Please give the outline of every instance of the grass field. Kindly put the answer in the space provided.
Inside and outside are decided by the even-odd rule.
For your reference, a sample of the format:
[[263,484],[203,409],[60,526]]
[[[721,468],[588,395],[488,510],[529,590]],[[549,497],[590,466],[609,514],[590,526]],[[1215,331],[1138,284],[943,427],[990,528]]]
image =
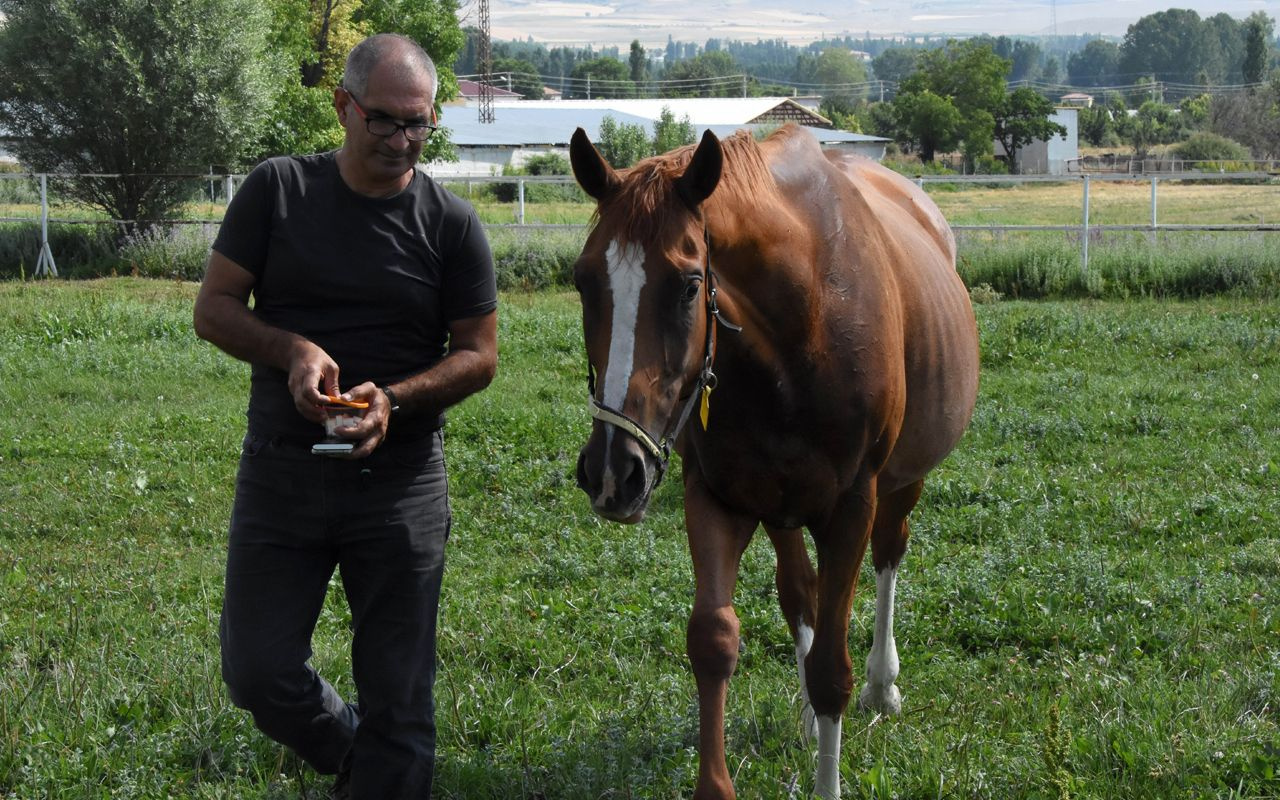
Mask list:
[[[926,487],[901,575],[897,623],[905,714],[892,720],[848,714],[842,772],[848,798],[1275,798],[1280,785],[1280,302],[1224,298],[1193,302],[998,302],[977,306],[983,349],[983,387],[971,431]],[[224,542],[248,369],[194,339],[189,326],[192,284],[118,279],[87,282],[0,283],[0,400],[6,410],[0,465],[0,798],[319,798],[328,784],[262,736],[227,700],[219,678],[216,636]],[[695,768],[696,698],[682,643],[693,587],[680,515],[679,474],[668,476],[645,523],[624,529],[595,519],[572,479],[573,464],[588,427],[577,302],[570,294],[503,295],[500,375],[492,388],[451,413],[449,447],[455,514],[442,616],[437,797],[464,799],[680,798],[690,796]],[[816,752],[801,739],[793,650],[774,600],[771,552],[763,536],[747,550],[737,597],[744,647],[727,709],[730,767],[742,798],[807,798]],[[348,613],[334,590],[317,629],[315,663],[344,690]],[[864,578],[850,634],[854,664],[865,658],[874,583]]]

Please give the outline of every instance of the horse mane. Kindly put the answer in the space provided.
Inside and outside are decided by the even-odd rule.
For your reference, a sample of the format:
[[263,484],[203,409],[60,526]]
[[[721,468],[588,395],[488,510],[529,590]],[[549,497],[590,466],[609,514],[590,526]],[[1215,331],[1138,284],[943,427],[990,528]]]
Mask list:
[[[644,159],[631,168],[617,171],[622,183],[611,198],[596,211],[595,221],[599,223],[604,209],[617,227],[617,234],[621,240],[631,242],[652,241],[672,220],[675,215],[688,213],[687,206],[676,196],[675,181],[687,170],[697,144],[680,147],[668,153]],[[720,140],[724,160],[720,181],[707,202],[745,206],[760,204],[778,190],[760,145],[749,131],[744,130]],[[795,128],[788,126],[772,133],[768,139],[788,136]]]

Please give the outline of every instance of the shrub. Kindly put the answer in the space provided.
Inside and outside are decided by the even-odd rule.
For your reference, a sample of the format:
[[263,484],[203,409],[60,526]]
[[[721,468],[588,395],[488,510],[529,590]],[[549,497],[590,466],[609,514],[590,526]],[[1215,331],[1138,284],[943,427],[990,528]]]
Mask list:
[[1191,161],[1244,161],[1250,159],[1250,152],[1245,146],[1223,136],[1208,132],[1198,132],[1172,148],[1175,155],[1180,158]]
[[572,267],[580,254],[586,231],[569,231],[545,231],[533,236],[514,231],[495,231],[490,234],[490,242],[493,251],[497,283],[499,290],[534,290],[569,286],[572,282]]

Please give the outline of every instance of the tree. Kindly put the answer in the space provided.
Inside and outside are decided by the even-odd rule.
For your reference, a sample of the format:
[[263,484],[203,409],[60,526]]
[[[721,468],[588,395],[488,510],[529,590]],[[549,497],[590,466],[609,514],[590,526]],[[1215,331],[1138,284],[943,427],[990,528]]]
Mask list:
[[900,142],[918,151],[921,161],[927,163],[932,162],[937,152],[951,150],[961,141],[964,121],[961,113],[949,99],[938,95],[928,89],[898,93],[893,104]]
[[1280,76],[1276,76],[1268,83],[1251,92],[1232,93],[1215,97],[1210,108],[1209,127],[1211,131],[1239,142],[1249,147],[1255,158],[1268,159],[1280,157]]
[[876,79],[894,83],[900,82],[915,71],[918,51],[906,48],[892,47],[883,51],[871,61],[872,71]]
[[600,123],[598,148],[602,156],[616,168],[628,167],[651,153],[652,147],[642,126],[626,123],[618,123],[612,116],[606,115]]
[[1254,12],[1245,20],[1245,44],[1242,68],[1243,82],[1250,84],[1260,84],[1264,79],[1268,60],[1269,46],[1273,33],[1274,21],[1263,12]]
[[[1151,75],[1157,80],[1175,82],[1191,82],[1199,71],[1213,65],[1213,58],[1219,47],[1213,31],[1195,11],[1175,8],[1142,17],[1128,28],[1121,47],[1119,71],[1126,76]],[[1217,78],[1221,68],[1209,69],[1211,77]]]
[[1117,80],[1118,67],[1120,59],[1120,47],[1115,43],[1099,39],[1095,39],[1087,43],[1084,48],[1070,55],[1067,62],[1068,79],[1071,84],[1083,87],[1104,86],[1121,82]]
[[1016,153],[1021,147],[1038,140],[1047,140],[1054,136],[1064,136],[1067,132],[1065,127],[1048,119],[1053,112],[1052,102],[1034,90],[1026,87],[1021,87],[1006,95],[1004,102],[993,112],[994,139],[1003,145],[1011,172],[1017,173]]
[[637,84],[641,84],[645,82],[648,76],[646,52],[644,48],[638,40],[633,40],[630,46],[629,64],[630,68],[630,79]]
[[940,97],[948,99],[961,116],[957,140],[962,143],[967,166],[973,168],[978,158],[990,154],[993,148],[994,112],[1005,102],[1006,80],[1011,62],[996,55],[989,44],[973,40],[961,42],[952,40],[943,48],[921,52],[917,70],[900,85],[900,92],[917,93],[927,90]]
[[265,34],[269,24],[259,3],[249,0],[0,0],[0,10],[7,18],[0,30],[0,125],[14,137],[11,148],[23,163],[34,171],[111,174],[121,177],[72,179],[66,189],[75,199],[101,209],[122,224],[122,235],[169,217],[182,201],[189,185],[177,175],[207,172],[211,165],[238,165],[260,129],[282,66],[270,53]]
[[669,94],[674,97],[702,97],[735,96],[742,95],[741,82],[723,80],[727,77],[736,74],[738,70],[731,56],[725,51],[713,51],[704,53],[693,58],[678,62],[668,67],[663,77],[664,81],[679,81],[673,85],[668,83],[664,89],[664,94]]
[[858,101],[864,98],[867,75],[865,66],[849,50],[841,48],[826,48],[818,55],[814,74],[815,82],[823,86],[824,105],[834,112],[845,115],[851,114]]
[[696,139],[695,130],[688,116],[683,116],[678,122],[669,107],[663,106],[659,119],[654,124],[654,131],[653,154],[662,154],[681,146],[694,143]]
[[507,57],[493,59],[492,69],[495,79],[505,81],[509,90],[517,92],[525,99],[536,100],[543,100],[543,85],[536,66],[527,60]]
[[630,81],[628,67],[616,59],[609,57],[601,57],[579,62],[572,71],[573,87],[568,96],[575,98],[622,98],[634,96],[634,84]]

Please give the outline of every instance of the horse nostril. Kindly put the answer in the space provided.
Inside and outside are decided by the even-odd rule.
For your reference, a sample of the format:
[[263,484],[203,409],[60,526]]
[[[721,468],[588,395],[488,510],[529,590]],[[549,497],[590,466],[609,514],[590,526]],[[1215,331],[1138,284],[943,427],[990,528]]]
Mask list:
[[647,479],[644,459],[642,455],[630,454],[623,465],[624,473],[621,478],[622,495],[627,498],[638,498],[644,494],[647,483]]
[[590,496],[594,497],[593,486],[588,476],[586,464],[587,462],[587,448],[584,447],[581,451],[577,462],[576,473],[577,484],[579,488],[585,492]]

